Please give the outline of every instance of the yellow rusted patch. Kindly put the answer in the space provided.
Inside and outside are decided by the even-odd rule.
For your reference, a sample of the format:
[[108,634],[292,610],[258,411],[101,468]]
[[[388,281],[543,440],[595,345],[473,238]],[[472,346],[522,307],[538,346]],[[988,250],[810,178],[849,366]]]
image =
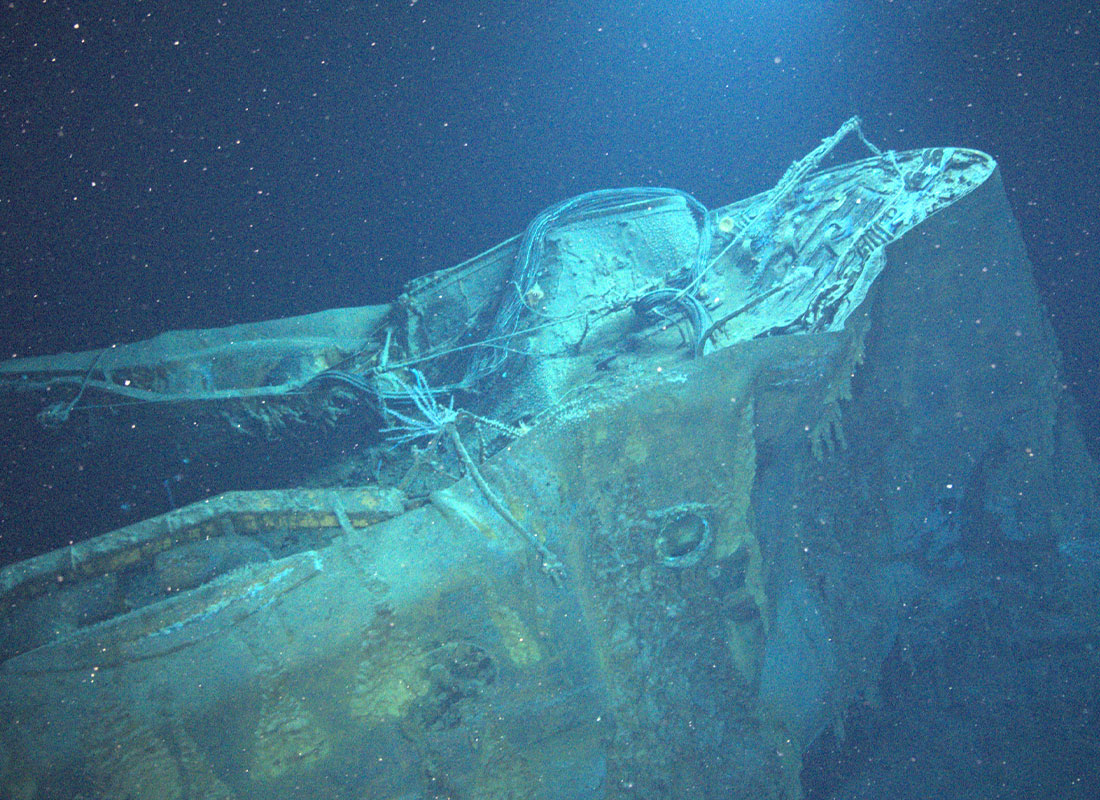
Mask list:
[[287,773],[306,768],[328,757],[331,747],[327,734],[318,727],[314,718],[301,699],[289,693],[285,687],[277,685],[271,688],[263,698],[260,716],[252,737],[252,761],[254,778],[267,781],[278,779]]
[[377,723],[391,721],[404,716],[413,702],[428,693],[430,686],[427,675],[428,662],[422,651],[411,643],[400,641],[390,641],[384,648],[365,655],[359,662],[352,683],[352,689],[348,704],[349,713],[354,717]]
[[526,667],[542,660],[541,648],[516,611],[506,606],[497,604],[490,611],[490,616],[500,635],[505,654],[516,666]]

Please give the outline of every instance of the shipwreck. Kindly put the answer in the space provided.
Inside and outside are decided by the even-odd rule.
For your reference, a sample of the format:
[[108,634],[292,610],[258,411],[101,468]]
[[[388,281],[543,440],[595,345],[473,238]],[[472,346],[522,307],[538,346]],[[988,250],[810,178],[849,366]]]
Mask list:
[[[0,791],[8,797],[196,798],[361,797],[548,798],[715,797],[800,798],[807,784],[806,764],[843,739],[846,720],[882,707],[887,674],[930,672],[946,620],[988,602],[992,573],[1001,587],[1050,579],[1066,593],[1084,594],[1098,529],[1095,468],[1081,446],[1051,333],[992,157],[952,146],[897,152],[874,148],[854,118],[790,168],[768,192],[710,210],[685,192],[647,188],[596,191],[547,208],[523,233],[464,263],[412,281],[392,303],[210,330],[169,332],[146,341],[0,363],[0,385],[23,473],[72,490],[12,502],[8,521],[49,545],[0,569]],[[204,497],[127,519],[111,478],[182,456],[203,472]],[[1017,648],[1041,648],[1050,630],[1088,641],[1097,631],[1068,605],[1012,621]],[[821,166],[846,136],[870,148],[864,160]]]

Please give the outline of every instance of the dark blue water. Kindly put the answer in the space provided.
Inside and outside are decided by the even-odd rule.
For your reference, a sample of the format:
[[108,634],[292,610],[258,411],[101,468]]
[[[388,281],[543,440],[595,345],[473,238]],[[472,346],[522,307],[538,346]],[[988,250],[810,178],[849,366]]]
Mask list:
[[[985,150],[996,158],[1065,357],[1065,377],[1081,407],[1080,422],[1094,455],[1100,454],[1100,169],[1100,9],[1087,2],[883,2],[656,2],[496,2],[262,3],[40,2],[14,0],[0,8],[0,348],[5,358],[83,349],[141,339],[167,329],[212,327],[389,300],[411,277],[454,264],[521,230],[540,210],[573,194],[616,186],[670,186],[716,206],[769,188],[788,166],[855,113],[874,143],[891,150],[951,144]],[[808,762],[807,785],[822,797],[886,758],[881,725],[904,729],[907,709],[927,704],[941,684],[906,678],[909,663],[895,658],[883,680],[899,710],[851,720],[846,742],[821,743]],[[985,717],[944,706],[944,759],[1010,757],[1016,744],[980,724],[1012,718],[1013,700],[1082,681],[1066,659],[1052,659],[1041,676],[1010,670],[968,696],[989,693]],[[186,468],[170,457],[137,498],[120,489],[118,501],[160,510],[187,499]],[[1081,741],[1100,742],[1095,710],[1054,704],[1066,724],[1042,720],[1017,743],[1051,728],[1080,730]],[[952,666],[965,676],[1004,655],[991,645],[988,652],[966,652]],[[1021,787],[1005,786],[999,797],[1030,797]],[[1074,764],[1051,764],[1071,781]]]

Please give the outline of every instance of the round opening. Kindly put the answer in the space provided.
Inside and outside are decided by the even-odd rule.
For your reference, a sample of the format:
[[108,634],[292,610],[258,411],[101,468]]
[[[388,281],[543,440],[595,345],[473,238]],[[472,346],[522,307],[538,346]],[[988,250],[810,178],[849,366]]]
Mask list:
[[705,518],[693,512],[680,512],[670,517],[661,525],[655,544],[656,551],[665,566],[676,567],[691,566],[699,562],[710,546],[710,535],[709,524]]

